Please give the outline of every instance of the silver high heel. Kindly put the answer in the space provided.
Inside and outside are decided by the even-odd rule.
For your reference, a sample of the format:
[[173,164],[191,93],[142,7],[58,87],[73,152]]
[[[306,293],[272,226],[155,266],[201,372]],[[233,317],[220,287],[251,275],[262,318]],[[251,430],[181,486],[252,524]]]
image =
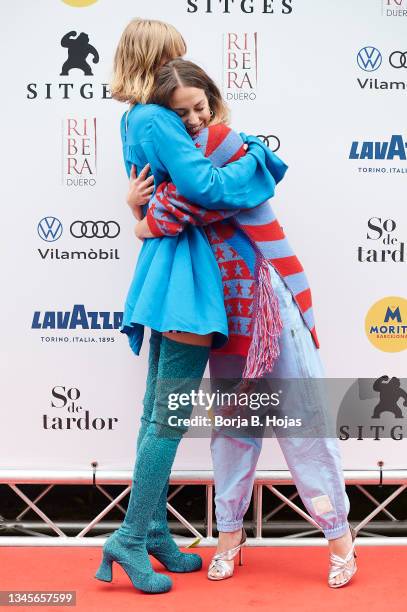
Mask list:
[[208,579],[213,580],[221,580],[232,577],[234,570],[234,566],[231,568],[225,561],[232,561],[239,552],[239,565],[242,566],[242,546],[246,543],[247,536],[244,528],[242,528],[242,534],[240,543],[236,546],[223,552],[215,554],[210,563],[208,570]]
[[[352,546],[345,558],[343,558],[331,552],[329,557],[330,565],[328,576],[328,585],[333,588],[338,588],[343,586],[349,582],[357,570],[356,562],[355,560],[357,555],[354,549],[355,548],[356,530],[350,525],[349,525],[352,538]],[[342,572],[345,574],[346,578],[343,582],[335,585],[334,579]]]

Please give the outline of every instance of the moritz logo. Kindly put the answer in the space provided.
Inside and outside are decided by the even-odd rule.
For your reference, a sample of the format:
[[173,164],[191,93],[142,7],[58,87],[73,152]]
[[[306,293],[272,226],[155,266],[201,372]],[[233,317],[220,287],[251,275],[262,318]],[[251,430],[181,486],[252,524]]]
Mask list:
[[86,7],[96,3],[99,0],[63,0],[61,1],[70,6],[80,8]]
[[377,301],[369,310],[366,316],[365,323],[365,331],[368,338],[374,347],[385,352],[399,352],[407,349],[407,299],[397,296],[390,296]]

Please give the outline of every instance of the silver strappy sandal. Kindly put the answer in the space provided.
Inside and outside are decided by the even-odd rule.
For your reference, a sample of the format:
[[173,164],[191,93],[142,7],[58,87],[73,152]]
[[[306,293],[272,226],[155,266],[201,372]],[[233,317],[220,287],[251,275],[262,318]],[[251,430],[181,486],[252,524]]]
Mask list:
[[240,543],[236,546],[223,552],[215,554],[210,563],[208,570],[208,578],[211,580],[223,580],[233,576],[234,568],[229,566],[225,561],[232,561],[239,552],[239,565],[242,566],[242,547],[246,541],[247,537],[244,527],[242,530],[242,535]]
[[[330,565],[328,576],[328,585],[333,588],[338,588],[343,586],[349,582],[357,570],[356,562],[355,560],[357,555],[354,549],[355,547],[356,532],[354,528],[349,525],[352,537],[352,546],[345,558],[343,558],[331,552],[329,557]],[[334,581],[337,576],[343,572],[347,578],[342,582],[337,585]]]

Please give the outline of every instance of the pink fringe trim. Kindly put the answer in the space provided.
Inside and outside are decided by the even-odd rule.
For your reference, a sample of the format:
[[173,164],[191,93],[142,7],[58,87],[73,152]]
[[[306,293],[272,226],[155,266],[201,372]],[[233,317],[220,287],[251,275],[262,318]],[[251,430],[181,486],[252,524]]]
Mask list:
[[264,258],[259,268],[257,302],[253,335],[242,376],[244,378],[261,378],[264,373],[272,371],[274,364],[280,353],[279,344],[278,340],[283,326],[280,315],[279,304],[278,299],[274,292],[271,282],[269,269],[267,261]]

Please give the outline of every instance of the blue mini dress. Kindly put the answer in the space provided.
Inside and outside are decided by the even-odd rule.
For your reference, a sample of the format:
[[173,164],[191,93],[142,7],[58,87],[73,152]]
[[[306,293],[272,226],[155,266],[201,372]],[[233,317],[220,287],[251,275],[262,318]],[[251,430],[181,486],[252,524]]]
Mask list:
[[[123,321],[120,331],[128,336],[130,347],[135,354],[139,355],[143,340],[145,326],[161,332],[175,330],[203,334],[214,333],[212,348],[221,348],[228,340],[228,326],[224,303],[222,280],[218,265],[203,228],[189,225],[182,233],[172,237],[147,238],[143,241],[125,303]],[[178,115],[167,109],[153,104],[137,104],[121,117],[121,133],[125,166],[129,177],[132,163],[136,166],[137,175],[148,162],[155,180],[155,188],[163,181],[172,181],[182,195],[192,201],[212,209],[237,209],[254,207],[269,197],[273,189],[273,180],[264,164],[265,154],[261,147],[254,147],[240,160],[223,168],[215,168],[195,146]],[[143,207],[145,213],[148,205]]]

